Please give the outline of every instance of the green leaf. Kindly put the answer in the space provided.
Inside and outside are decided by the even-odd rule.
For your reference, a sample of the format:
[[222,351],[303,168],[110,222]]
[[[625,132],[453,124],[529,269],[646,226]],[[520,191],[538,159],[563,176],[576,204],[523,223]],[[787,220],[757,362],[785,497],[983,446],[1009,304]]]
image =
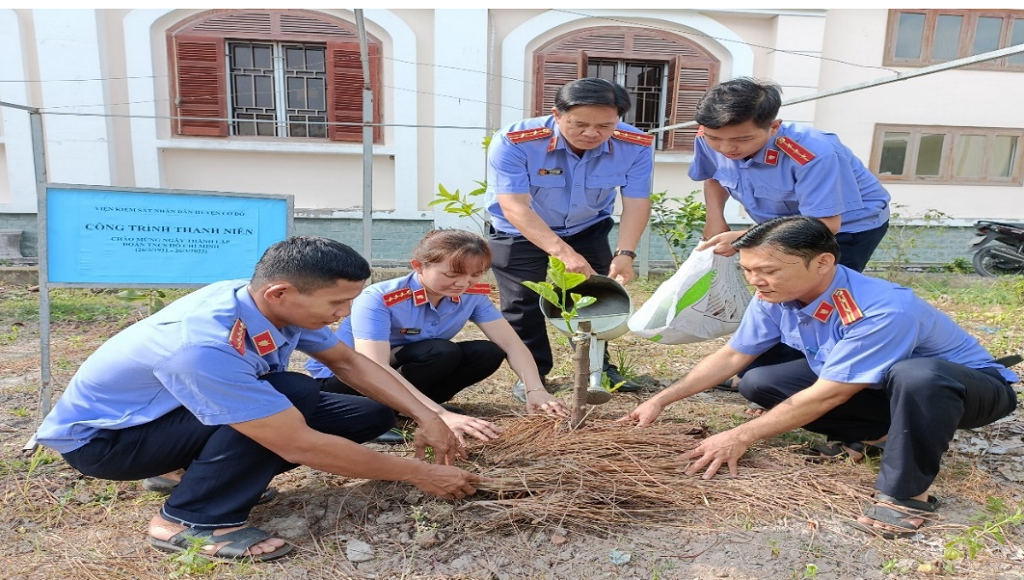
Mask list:
[[566,269],[564,263],[553,256],[549,256],[549,262],[548,275],[551,279],[554,285],[558,288],[565,289],[565,283]]
[[546,282],[539,282],[525,281],[521,284],[529,288],[560,309],[562,308],[559,297],[550,283]]
[[581,296],[577,294],[573,294],[574,306],[577,309],[586,307],[593,304],[598,300],[594,297],[590,296]]
[[577,286],[585,282],[587,278],[585,274],[570,272],[565,272],[563,282],[561,286],[564,290],[568,290]]

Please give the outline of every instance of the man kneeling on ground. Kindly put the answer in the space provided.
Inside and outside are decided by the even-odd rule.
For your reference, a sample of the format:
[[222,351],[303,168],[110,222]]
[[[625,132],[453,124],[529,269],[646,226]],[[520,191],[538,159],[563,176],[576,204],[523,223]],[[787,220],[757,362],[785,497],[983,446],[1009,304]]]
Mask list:
[[[464,450],[445,422],[377,364],[340,343],[327,326],[346,315],[370,274],[369,264],[348,246],[326,238],[302,235],[274,244],[262,255],[252,279],[218,282],[202,288],[115,335],[85,361],[37,432],[37,441],[61,453],[69,464],[87,476],[115,480],[137,480],[185,468],[184,475],[148,528],[152,546],[172,553],[190,547],[192,536],[208,541],[205,554],[219,558],[269,560],[292,552],[293,546],[245,523],[273,476],[302,465],[345,476],[412,483],[423,491],[446,498],[461,498],[474,493],[479,477],[450,465]],[[390,429],[395,421],[394,408],[419,422],[415,443],[417,459],[423,459],[426,445],[434,447],[436,465],[382,454],[359,445]],[[307,375],[287,371],[290,356],[296,349],[317,359],[366,397],[320,392],[319,383]]]
[[864,442],[885,443],[873,504],[857,519],[861,528],[887,537],[915,532],[939,505],[928,492],[956,429],[981,427],[1009,414],[1016,408],[1016,396],[1010,384],[1019,378],[997,362],[973,337],[906,287],[862,275],[837,263],[840,252],[835,237],[819,219],[793,216],[774,219],[753,227],[735,242],[742,270],[758,292],[729,343],[696,365],[687,376],[634,409],[619,421],[650,425],[669,404],[711,388],[751,363],[757,356],[780,342],[803,352],[804,359],[750,369],[740,383],[740,394],[770,411],[749,422],[706,439],[682,458],[692,461],[685,472],[690,475],[705,469],[703,479],[711,479],[725,464],[735,476],[739,459],[754,442],[801,427],[836,441],[831,448],[854,452],[866,449]]

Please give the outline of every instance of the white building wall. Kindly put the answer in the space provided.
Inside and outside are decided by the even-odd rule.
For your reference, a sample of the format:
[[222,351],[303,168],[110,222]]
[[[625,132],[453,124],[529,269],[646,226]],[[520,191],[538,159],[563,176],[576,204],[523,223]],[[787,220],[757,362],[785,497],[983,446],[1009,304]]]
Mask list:
[[[11,108],[4,108],[0,113],[2,120],[2,133],[0,137],[0,151],[5,157],[6,171],[0,171],[0,178],[6,177],[6,182],[0,186],[0,213],[35,213],[37,205],[35,167],[32,148],[29,113]],[[29,101],[27,75],[24,64],[25,54],[24,38],[16,12],[9,9],[0,9],[0,82],[0,101],[27,106],[35,106]]]
[[[1020,95],[1024,93],[1024,72],[958,69],[887,84],[819,100],[815,125],[836,134],[868,165],[871,156],[876,124],[900,124],[1024,128],[1024,107],[1020,103]],[[883,67],[883,53],[886,37],[887,10],[829,10],[824,49],[831,60],[822,62],[821,90],[829,90],[881,78],[892,77],[896,72],[917,70],[910,68]],[[1024,221],[1024,186],[946,185],[889,182],[884,184],[891,194],[897,210],[904,216],[920,216],[932,209],[953,216],[950,225],[968,225],[981,218]]]
[[45,117],[45,135],[49,182],[97,185],[111,185],[113,172],[107,119],[102,116],[107,110],[104,86],[104,68],[101,62],[99,19],[96,10],[84,9],[33,9],[34,32],[38,57],[42,99],[41,108],[48,113]]
[[[434,89],[434,119],[436,125],[454,127],[487,127],[488,49],[489,14],[487,9],[476,9],[437,9],[434,13],[435,46]],[[434,186],[441,183],[450,191],[460,190],[463,194],[479,187],[474,181],[485,179],[486,161],[482,141],[487,134],[486,129],[454,129],[438,128],[433,131],[434,137],[433,158]],[[435,224],[439,227],[459,227],[476,231],[479,227],[473,220],[448,214],[439,207],[434,211]],[[483,196],[474,199],[476,204],[482,205]],[[457,34],[447,34],[442,31],[461,31]]]

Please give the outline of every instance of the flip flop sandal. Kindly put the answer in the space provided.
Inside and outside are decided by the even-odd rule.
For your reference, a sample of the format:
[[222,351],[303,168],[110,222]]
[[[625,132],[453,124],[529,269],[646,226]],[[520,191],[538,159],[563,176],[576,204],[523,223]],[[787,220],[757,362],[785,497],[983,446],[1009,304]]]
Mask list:
[[739,390],[738,386],[734,386],[739,380],[735,378],[731,378],[716,385],[714,389],[729,392],[734,392],[738,394]]
[[185,551],[193,545],[193,538],[202,538],[209,544],[216,544],[224,542],[230,542],[213,553],[202,551],[204,557],[235,561],[268,561],[282,557],[294,551],[294,545],[287,543],[272,552],[253,555],[245,553],[249,548],[274,536],[258,528],[246,527],[221,535],[214,535],[213,530],[186,529],[176,534],[167,540],[160,540],[150,536],[149,541],[154,548],[162,551],[174,553]]
[[[908,499],[900,500],[884,494],[878,493],[875,499],[881,503],[868,507],[864,512],[863,516],[873,521],[870,525],[855,521],[850,523],[857,530],[878,535],[886,539],[891,539],[913,535],[930,519],[940,504],[935,496],[929,496],[927,501]],[[922,523],[915,525],[910,519],[922,519]]]
[[[145,478],[142,482],[142,487],[148,491],[164,495],[170,495],[174,488],[178,485],[179,481],[169,478],[161,476]],[[278,490],[273,487],[269,487],[264,490],[256,504],[258,505],[268,503],[274,499],[278,494]]]
[[812,447],[811,450],[819,455],[814,459],[825,460],[836,460],[849,459],[856,463],[862,462],[866,457],[880,457],[884,450],[883,448],[863,443],[858,441],[853,442],[828,442],[824,444]]

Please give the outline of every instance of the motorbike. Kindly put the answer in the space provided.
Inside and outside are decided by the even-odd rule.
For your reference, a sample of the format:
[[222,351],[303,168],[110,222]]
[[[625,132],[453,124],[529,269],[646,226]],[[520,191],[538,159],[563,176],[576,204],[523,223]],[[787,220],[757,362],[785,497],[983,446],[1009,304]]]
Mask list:
[[969,248],[975,252],[972,261],[974,269],[982,276],[991,277],[1006,275],[1024,275],[1024,223],[1008,222],[1000,222],[983,220],[975,223],[976,236],[970,243]]

